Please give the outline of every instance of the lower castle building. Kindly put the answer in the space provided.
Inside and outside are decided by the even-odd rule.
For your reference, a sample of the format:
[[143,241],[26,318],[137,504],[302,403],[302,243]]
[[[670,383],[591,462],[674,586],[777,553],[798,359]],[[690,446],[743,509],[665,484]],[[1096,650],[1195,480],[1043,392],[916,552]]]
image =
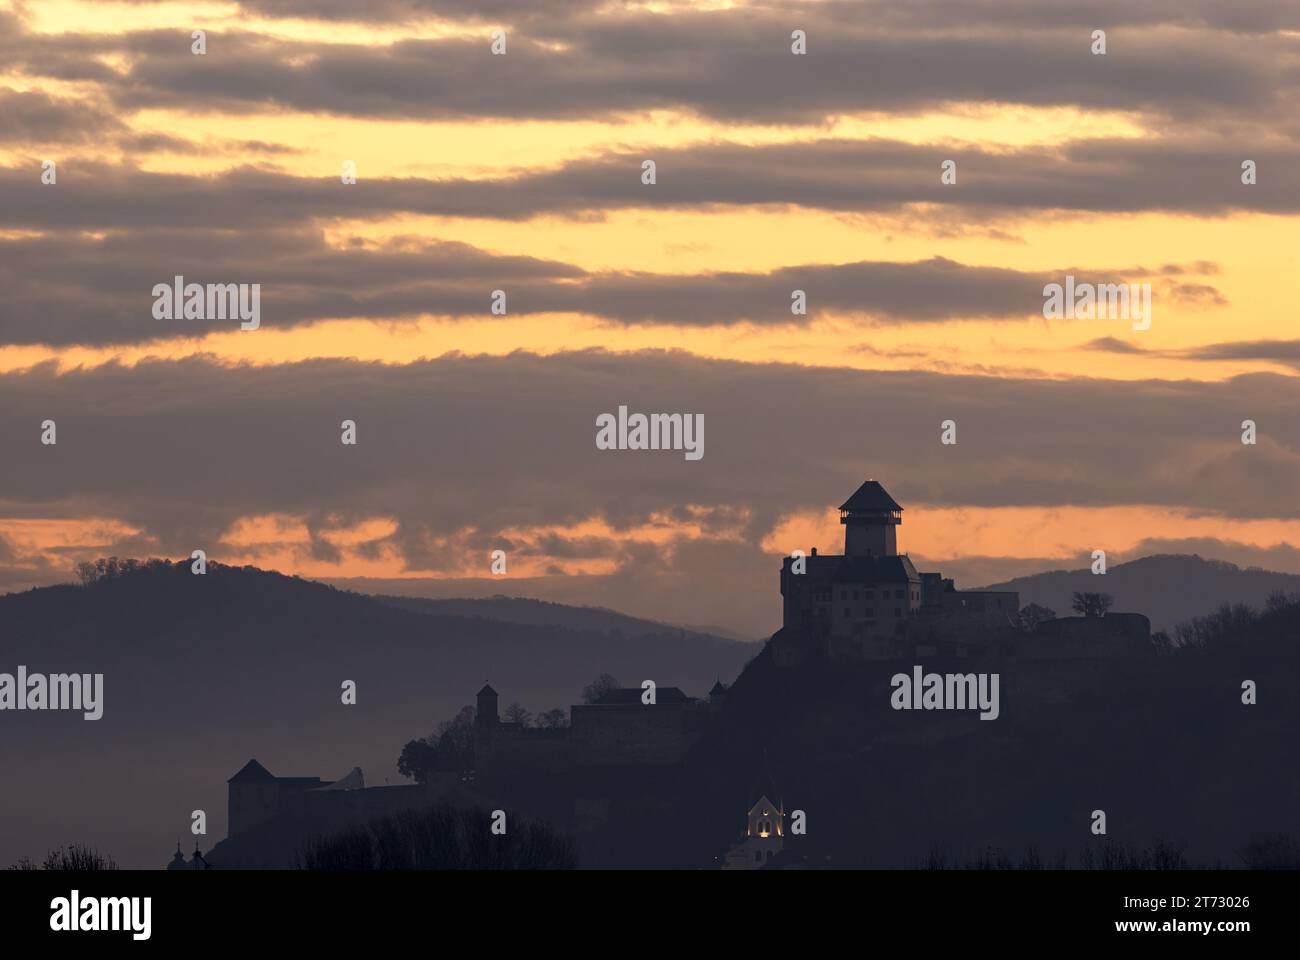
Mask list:
[[571,706],[569,727],[535,728],[500,720],[498,693],[488,684],[477,693],[475,721],[475,769],[486,773],[545,765],[553,767],[588,767],[630,765],[648,766],[672,764],[681,760],[722,705],[726,690],[718,681],[706,701],[690,697],[677,687],[657,687],[653,704],[644,703],[642,688],[620,688],[609,690],[593,703]]
[[304,816],[315,812],[331,812],[373,816],[401,809],[419,801],[423,789],[413,785],[387,786],[366,788],[362,771],[355,767],[346,775],[332,782],[316,777],[286,777],[273,775],[255,759],[250,759],[228,782],[228,837],[239,836],[268,821],[284,815]]
[[[634,767],[650,770],[679,762],[720,710],[727,690],[719,680],[706,701],[690,697],[677,687],[659,687],[653,703],[644,703],[641,687],[607,690],[595,703],[572,705],[568,727],[536,728],[500,719],[498,693],[488,684],[478,692],[475,721],[475,776],[553,771]],[[227,841],[258,836],[277,818],[339,822],[356,821],[421,806],[462,779],[455,773],[440,774],[428,783],[367,787],[359,767],[337,780],[298,776],[276,776],[253,758],[228,780]],[[194,861],[175,856],[168,869],[208,867],[207,861],[196,851]]]

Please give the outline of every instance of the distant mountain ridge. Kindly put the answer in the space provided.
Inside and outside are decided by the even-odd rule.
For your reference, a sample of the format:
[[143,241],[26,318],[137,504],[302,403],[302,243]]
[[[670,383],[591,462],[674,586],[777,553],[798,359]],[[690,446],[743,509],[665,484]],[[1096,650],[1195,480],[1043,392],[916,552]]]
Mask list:
[[1232,563],[1188,555],[1165,554],[1109,566],[1105,575],[1095,575],[1088,569],[1052,571],[1008,580],[981,589],[1019,591],[1021,606],[1032,602],[1053,609],[1060,616],[1070,616],[1073,592],[1105,592],[1114,598],[1113,610],[1146,614],[1155,630],[1171,630],[1176,624],[1209,613],[1226,603],[1262,608],[1271,593],[1300,594],[1300,575],[1240,567]]

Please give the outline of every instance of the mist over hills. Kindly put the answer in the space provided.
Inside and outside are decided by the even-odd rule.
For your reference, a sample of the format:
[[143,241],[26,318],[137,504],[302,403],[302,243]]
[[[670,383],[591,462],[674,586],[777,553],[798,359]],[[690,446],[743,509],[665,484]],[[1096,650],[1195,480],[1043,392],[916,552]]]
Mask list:
[[[194,576],[186,563],[139,570],[82,586],[60,585],[0,597],[0,636],[5,637],[0,671],[104,673],[104,716],[96,722],[65,711],[5,711],[0,761],[7,782],[0,819],[0,866],[75,839],[99,845],[125,867],[160,867],[179,840],[190,845],[190,811],[204,809],[209,820],[205,848],[226,834],[226,779],[254,756],[276,774],[336,777],[359,764],[370,783],[401,782],[394,766],[402,746],[470,704],[482,683],[491,681],[507,704],[516,700],[534,712],[578,702],[583,685],[604,671],[631,685],[649,679],[702,696],[717,678],[733,679],[757,646],[625,618],[606,622],[586,611],[547,605],[547,623],[525,623],[422,611],[277,573],[210,564],[206,575]],[[341,704],[341,684],[347,679],[357,683],[357,704]]]
[[1104,592],[1113,595],[1115,611],[1143,613],[1150,619],[1153,630],[1170,630],[1179,623],[1215,610],[1224,603],[1241,603],[1261,609],[1271,593],[1300,594],[1300,575],[1249,568],[1245,569],[1224,561],[1204,559],[1197,555],[1156,555],[1109,566],[1105,575],[1093,575],[1090,569],[1052,571],[1008,580],[981,589],[1019,591],[1021,606],[1034,603],[1053,609],[1060,616],[1069,616],[1073,592]]
[[431,598],[377,594],[374,598],[389,605],[419,613],[456,616],[538,626],[560,626],[637,635],[656,634],[671,631],[735,640],[749,639],[720,627],[695,627],[685,624],[672,624],[629,616],[603,607],[577,606],[539,599],[501,595],[482,598]]

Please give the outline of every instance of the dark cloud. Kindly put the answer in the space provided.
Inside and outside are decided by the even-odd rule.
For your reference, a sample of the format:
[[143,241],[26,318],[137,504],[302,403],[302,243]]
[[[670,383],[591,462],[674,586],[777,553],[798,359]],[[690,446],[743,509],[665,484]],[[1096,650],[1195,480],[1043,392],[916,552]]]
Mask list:
[[1130,342],[1107,336],[1094,339],[1083,345],[1083,349],[1105,352],[1132,354],[1143,354],[1149,351]]
[[[739,3],[740,10],[751,15],[772,15],[784,12],[797,23],[811,17],[818,22],[834,19],[866,22],[889,28],[931,28],[938,23],[951,30],[976,26],[1030,29],[1173,25],[1245,32],[1269,32],[1284,29],[1300,29],[1300,14],[1291,0],[1256,0],[1248,4],[1225,4],[1217,0],[1146,0],[1141,5],[1124,0],[1093,0],[1083,5],[1074,0],[911,0],[903,5],[891,0],[831,0],[827,2],[759,2]],[[615,0],[373,0],[364,4],[348,0],[240,0],[241,9],[267,17],[366,22],[404,22],[421,18],[508,23],[540,21],[560,31],[571,21],[587,19],[594,9],[615,17],[631,4]],[[679,9],[689,9],[689,2],[682,0]],[[133,0],[145,4],[155,0]]]
[[[0,305],[0,343],[105,344],[201,335],[212,330],[236,330],[237,320],[154,319],[152,289],[181,275],[187,283],[261,283],[261,325],[281,329],[328,319],[386,320],[421,315],[488,318],[494,289],[505,291],[508,314],[579,313],[622,325],[653,324],[699,327],[740,323],[802,325],[829,316],[852,316],[874,324],[930,323],[975,318],[1022,320],[1041,316],[1044,284],[1061,276],[961,264],[938,256],[924,261],[799,265],[762,273],[727,272],[680,275],[616,272],[588,273],[572,265],[537,258],[495,255],[461,243],[402,239],[381,245],[329,246],[312,231],[199,232],[147,230],[96,238],[83,236],[23,237],[0,241],[0,277],[10,294]],[[1123,278],[1127,270],[1074,271],[1080,277]],[[807,315],[792,314],[792,292],[804,291]]]
[[1170,24],[1190,28],[1203,27],[1248,33],[1300,28],[1300,12],[1290,0],[1262,0],[1248,4],[1224,4],[1215,0],[1145,0],[1140,5],[1123,0],[1090,0],[1082,5],[1074,0],[912,0],[904,5],[888,0],[839,0],[818,5],[823,11],[869,18],[873,24],[897,28],[926,28],[941,23],[947,30],[980,26],[1019,29],[1071,28],[1091,29]]
[[[947,226],[1001,216],[1039,216],[1052,211],[1127,212],[1162,210],[1210,215],[1245,210],[1279,213],[1300,212],[1300,146],[1251,149],[1264,175],[1255,187],[1240,184],[1240,149],[1205,143],[1155,143],[1127,140],[1075,142],[1060,150],[1033,148],[996,154],[967,147],[926,147],[890,141],[821,140],[754,147],[723,143],[610,155],[573,161],[555,170],[495,179],[367,178],[363,169],[355,186],[247,165],[215,176],[151,173],[133,167],[69,160],[61,165],[58,190],[44,190],[31,169],[0,170],[0,226],[30,229],[119,229],[186,224],[228,229],[281,228],[316,220],[365,219],[404,214],[520,220],[545,215],[590,217],[610,210],[796,207],[862,214],[899,212],[915,204],[943,207],[943,217],[924,216],[920,222]],[[940,164],[949,158],[957,162],[958,184],[940,184]],[[657,184],[644,186],[639,179],[645,158],[657,162]]]
[[[676,149],[651,149],[571,162],[557,170],[492,181],[453,180],[441,182],[431,200],[442,214],[515,218],[539,214],[640,207],[783,205],[848,212],[888,211],[913,203],[961,207],[967,216],[1066,210],[1117,212],[1161,210],[1213,213],[1242,209],[1295,213],[1300,207],[1300,146],[1251,146],[1251,155],[1273,182],[1246,187],[1241,182],[1242,149],[1210,141],[1082,140],[1060,147],[994,151],[954,145],[919,145],[883,140],[822,139],[809,142],[753,146],[715,142]],[[957,162],[957,185],[944,186],[939,179],[942,161]],[[639,180],[643,160],[655,160],[657,184],[644,187]]]
[[56,98],[37,90],[21,91],[0,87],[0,143],[44,143],[75,144],[98,141],[107,135],[122,133],[126,128],[125,123],[105,113],[103,104],[67,98]]
[[[1273,375],[1244,376],[1222,383],[1023,380],[740,364],[658,353],[622,356],[587,352],[554,356],[452,357],[400,366],[327,360],[263,367],[229,367],[198,359],[56,373],[48,366],[0,377],[0,439],[9,455],[6,498],[50,505],[59,515],[106,515],[141,524],[175,547],[245,514],[275,512],[329,516],[335,523],[393,511],[407,528],[445,535],[469,526],[484,532],[601,517],[625,528],[686,507],[756,511],[772,520],[790,510],[825,507],[866,471],[884,479],[902,501],[993,506],[1159,504],[1237,516],[1300,516],[1294,471],[1300,458],[1300,421],[1293,417],[1300,381]],[[678,453],[600,452],[594,448],[595,417],[621,404],[643,411],[691,411],[707,416],[706,456],[690,464]],[[1266,425],[1255,448],[1240,444],[1238,423],[1246,416]],[[46,417],[59,421],[59,445],[41,446],[38,425]],[[352,449],[339,443],[339,422],[356,419],[361,443]],[[951,417],[959,423],[959,445],[939,445],[940,422]]]
[[[743,7],[717,11],[676,10],[669,16],[614,7],[599,15],[535,16],[511,31],[508,55],[491,56],[486,26],[482,37],[399,41],[386,46],[295,41],[236,31],[209,31],[207,56],[192,56],[188,31],[147,31],[121,35],[15,35],[0,42],[0,56],[33,75],[99,82],[121,110],[168,106],[189,112],[283,109],[364,116],[435,118],[589,119],[652,109],[679,108],[730,122],[816,124],[835,114],[869,111],[911,111],[964,101],[1146,111],[1186,121],[1251,117],[1266,125],[1285,112],[1297,85],[1294,44],[1286,35],[1187,29],[1188,17],[1170,14],[1177,27],[1153,27],[1149,18],[1118,15],[1134,27],[1113,29],[1106,57],[1089,54],[1090,28],[1055,8],[1040,18],[1021,6],[1013,29],[971,30],[961,16],[906,29],[836,5],[802,5],[792,8]],[[795,23],[811,36],[808,56],[790,55],[790,32]],[[121,75],[97,58],[106,53],[127,54],[131,67]],[[1259,27],[1295,17],[1280,11],[1255,20]]]
[[[216,560],[232,552],[219,538],[239,517],[280,513],[302,518],[315,533],[375,517],[392,517],[399,529],[383,543],[406,558],[412,572],[461,570],[466,557],[487,557],[508,530],[522,531],[509,546],[538,559],[614,557],[621,579],[601,601],[640,597],[625,607],[640,613],[652,601],[703,619],[718,595],[734,595],[769,622],[775,617],[775,565],[759,543],[788,513],[833,507],[867,475],[882,479],[904,506],[1155,505],[1240,517],[1299,517],[1300,380],[1259,374],[1221,382],[1042,381],[740,364],[659,352],[625,356],[586,352],[551,356],[451,357],[399,366],[339,361],[233,368],[200,359],[84,369],[57,375],[49,365],[0,377],[0,444],[7,453],[1,516],[113,518],[142,531],[135,552],[182,556],[202,544]],[[688,463],[679,452],[602,452],[595,449],[595,417],[621,404],[642,412],[697,412],[706,415],[705,457]],[[564,534],[563,527],[595,518],[623,531],[663,516],[697,517],[710,517],[703,540],[653,544]],[[1259,445],[1242,446],[1238,424],[1247,416],[1261,424]],[[41,446],[39,424],[48,417],[58,421],[58,446]],[[343,447],[338,424],[356,419],[359,444]],[[958,445],[940,445],[940,423],[957,420]],[[573,577],[568,597],[592,589],[593,581]],[[313,541],[310,555],[329,557],[331,548]]]
[[153,317],[153,287],[181,275],[188,283],[261,283],[261,322],[265,328],[285,328],[323,318],[384,318],[422,312],[487,315],[492,290],[501,287],[520,292],[519,312],[527,310],[530,290],[542,297],[549,288],[538,281],[581,277],[582,271],[565,264],[528,257],[496,256],[456,242],[396,242],[380,248],[329,248],[317,232],[206,231],[195,233],[154,230],[97,238],[74,236],[0,240],[0,278],[9,294],[0,304],[0,341],[11,343],[108,344],[160,338],[198,336],[215,329],[237,330],[237,320],[158,320]]
[[1269,340],[1213,343],[1186,351],[1181,355],[1188,359],[1212,361],[1233,360],[1252,360],[1271,361],[1300,369],[1300,340]]
[[460,0],[369,0],[361,4],[353,0],[249,0],[239,4],[242,9],[267,17],[312,19],[379,23],[403,22],[434,17],[452,20],[485,21],[504,24],[544,18],[552,20],[575,16],[602,5],[604,0]]
[[[56,145],[62,148],[94,145],[99,148],[110,146],[132,155],[165,152],[191,155],[221,153],[277,157],[299,153],[297,149],[284,145],[255,140],[230,140],[202,143],[162,132],[137,132],[112,114],[112,107],[92,99],[58,98],[36,90],[23,91],[0,87],[0,143],[15,145]],[[112,176],[121,176],[110,167],[94,165]],[[17,170],[12,172],[20,183],[25,171]]]

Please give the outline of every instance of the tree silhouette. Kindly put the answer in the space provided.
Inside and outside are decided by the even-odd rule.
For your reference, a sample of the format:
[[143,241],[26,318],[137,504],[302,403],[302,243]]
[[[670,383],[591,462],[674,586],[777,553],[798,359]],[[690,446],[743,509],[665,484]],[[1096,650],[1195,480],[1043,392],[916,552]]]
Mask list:
[[398,762],[398,770],[402,775],[419,783],[426,782],[433,772],[455,772],[472,769],[474,765],[475,712],[473,707],[465,706],[453,719],[443,722],[429,737],[409,741],[402,749]]
[[1045,621],[1056,619],[1056,611],[1034,603],[1030,603],[1020,610],[1019,617],[1019,623],[1024,632],[1033,632],[1039,624]]
[[1109,594],[1094,592],[1073,592],[1072,608],[1075,612],[1087,617],[1104,617],[1114,601]]
[[111,858],[84,844],[69,844],[68,846],[51,851],[39,864],[29,858],[23,858],[8,868],[12,870],[27,871],[101,871],[118,869],[116,862]]
[[457,808],[445,802],[425,809],[405,811],[346,828],[336,833],[307,842],[298,857],[298,866],[310,870],[492,869],[571,869],[577,864],[574,840],[545,821],[512,817],[505,835],[494,835],[489,831],[490,814],[482,808]]
[[513,702],[503,710],[503,716],[506,721],[515,723],[522,727],[528,727],[532,718],[532,714],[518,702]]
[[537,719],[537,725],[542,728],[548,728],[553,729],[567,727],[567,716],[566,711],[562,708],[557,707],[540,714]]
[[1252,834],[1245,847],[1238,855],[1249,869],[1300,869],[1300,842],[1286,833]]
[[601,673],[593,682],[584,687],[582,694],[583,702],[587,704],[596,703],[612,690],[619,688],[620,684],[613,676],[607,673]]

